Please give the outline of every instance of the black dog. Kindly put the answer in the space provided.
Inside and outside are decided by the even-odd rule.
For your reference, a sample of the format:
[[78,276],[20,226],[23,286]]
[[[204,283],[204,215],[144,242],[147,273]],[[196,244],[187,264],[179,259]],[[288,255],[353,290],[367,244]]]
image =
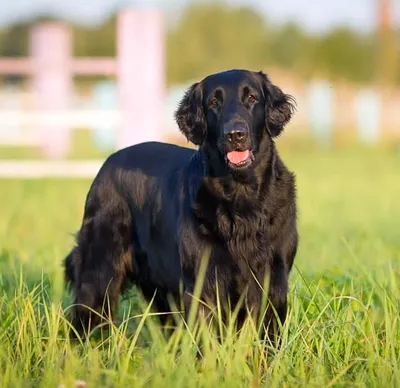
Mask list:
[[278,155],[272,138],[278,136],[289,121],[294,110],[294,99],[272,83],[264,73],[244,70],[231,70],[211,75],[191,86],[184,96],[175,114],[178,126],[187,139],[200,147],[195,150],[162,143],[152,142],[136,145],[116,152],[107,159],[94,181],[87,196],[82,226],[77,235],[77,245],[65,260],[66,277],[73,285],[76,304],[73,323],[79,331],[86,330],[99,320],[84,305],[103,313],[105,295],[110,302],[111,312],[115,310],[120,295],[129,281],[137,285],[147,299],[154,297],[155,306],[159,312],[170,312],[169,297],[174,297],[179,306],[183,290],[183,305],[187,314],[191,303],[191,298],[204,252],[210,252],[201,297],[210,306],[215,306],[217,294],[224,305],[234,309],[239,300],[243,301],[238,320],[242,322],[249,312],[256,318],[261,318],[264,278],[269,277],[267,310],[263,314],[264,333],[271,334],[272,321],[276,327],[276,313],[283,324],[287,311],[288,276],[296,254],[298,239],[296,216],[295,180]]

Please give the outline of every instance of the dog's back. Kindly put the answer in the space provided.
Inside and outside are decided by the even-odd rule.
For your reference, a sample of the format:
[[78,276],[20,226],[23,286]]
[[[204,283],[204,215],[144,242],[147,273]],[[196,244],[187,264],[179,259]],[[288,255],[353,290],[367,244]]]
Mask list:
[[172,172],[183,168],[196,151],[192,149],[171,144],[159,142],[146,142],[119,150],[108,157],[104,164],[102,169],[113,170],[116,172],[133,174],[136,172],[151,177],[164,177]]
[[[98,310],[101,306],[103,297],[107,289],[110,297],[114,302],[122,290],[126,279],[139,283],[146,297],[151,298],[156,289],[163,288],[178,291],[179,281],[179,255],[176,240],[176,222],[179,209],[178,186],[184,184],[184,172],[196,151],[191,149],[170,144],[155,142],[148,142],[129,147],[115,152],[107,158],[93,182],[87,196],[82,224],[76,238],[76,245],[64,260],[66,281],[74,286],[76,298],[75,303],[92,306]],[[81,321],[73,324],[87,327],[90,315],[85,309],[78,306],[77,311]],[[160,295],[154,303],[160,308],[167,307],[165,298]],[[96,318],[92,316],[92,323],[97,323]]]

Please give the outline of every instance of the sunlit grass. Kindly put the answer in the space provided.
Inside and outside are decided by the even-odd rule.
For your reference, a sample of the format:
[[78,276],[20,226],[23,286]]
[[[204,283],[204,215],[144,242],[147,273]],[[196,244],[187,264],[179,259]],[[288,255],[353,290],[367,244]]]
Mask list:
[[[87,381],[89,387],[218,387],[400,387],[400,200],[400,156],[393,152],[378,150],[307,151],[287,148],[282,151],[289,167],[296,171],[299,199],[300,248],[290,280],[290,306],[288,319],[283,328],[281,349],[275,350],[260,342],[253,322],[248,322],[240,333],[236,333],[231,322],[225,327],[217,325],[217,333],[196,326],[196,319],[187,324],[176,315],[177,329],[169,338],[164,336],[152,311],[133,290],[122,300],[119,312],[120,326],[111,328],[110,335],[99,332],[88,341],[73,341],[66,335],[69,324],[66,318],[71,304],[70,293],[64,289],[61,260],[72,244],[72,234],[80,225],[85,196],[91,181],[58,180],[22,181],[14,180],[0,181],[0,387],[56,387],[59,383],[71,388],[77,379]],[[197,358],[201,342],[202,359]]]

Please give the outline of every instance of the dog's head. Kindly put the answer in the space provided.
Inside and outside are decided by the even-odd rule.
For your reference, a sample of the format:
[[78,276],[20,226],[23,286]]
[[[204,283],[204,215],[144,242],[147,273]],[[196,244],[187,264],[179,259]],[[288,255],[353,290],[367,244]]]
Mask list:
[[190,87],[181,101],[175,115],[178,126],[187,139],[196,145],[208,147],[218,153],[221,160],[231,169],[247,169],[257,157],[262,142],[269,141],[280,134],[285,126],[290,120],[294,111],[294,98],[286,94],[279,88],[271,83],[268,77],[262,72],[254,72],[246,70],[231,70],[211,75]]

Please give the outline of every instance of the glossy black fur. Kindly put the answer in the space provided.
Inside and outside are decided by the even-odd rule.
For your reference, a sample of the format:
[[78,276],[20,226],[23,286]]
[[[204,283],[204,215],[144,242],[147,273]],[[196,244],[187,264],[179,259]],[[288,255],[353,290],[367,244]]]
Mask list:
[[[183,300],[186,313],[189,308],[199,266],[205,252],[209,252],[209,261],[201,297],[212,307],[216,301],[217,288],[223,305],[234,307],[243,294],[245,302],[239,315],[241,321],[250,310],[254,317],[259,317],[265,275],[269,275],[268,297],[273,309],[269,306],[264,319],[265,327],[274,321],[274,309],[283,323],[287,309],[288,277],[296,254],[297,242],[295,178],[280,159],[272,138],[279,135],[290,119],[294,109],[293,98],[271,83],[265,73],[242,70],[230,70],[212,75],[191,86],[183,98],[176,112],[177,125],[188,140],[199,146],[197,150],[156,142],[149,142],[122,149],[108,158],[94,180],[87,197],[82,225],[77,235],[77,244],[65,260],[66,278],[72,284],[77,303],[86,305],[101,312],[106,294],[113,311],[117,306],[118,299],[129,282],[136,284],[149,300],[155,295],[155,306],[160,312],[170,311],[168,300],[170,295],[180,304],[180,283],[183,287]],[[251,149],[254,156],[252,163],[244,168],[234,168],[227,163],[227,152],[235,149],[240,150]],[[88,329],[90,319],[92,328],[98,321],[85,307],[75,307],[73,321],[78,330]],[[228,142],[226,136],[238,130],[243,132],[243,139],[236,143]]]

